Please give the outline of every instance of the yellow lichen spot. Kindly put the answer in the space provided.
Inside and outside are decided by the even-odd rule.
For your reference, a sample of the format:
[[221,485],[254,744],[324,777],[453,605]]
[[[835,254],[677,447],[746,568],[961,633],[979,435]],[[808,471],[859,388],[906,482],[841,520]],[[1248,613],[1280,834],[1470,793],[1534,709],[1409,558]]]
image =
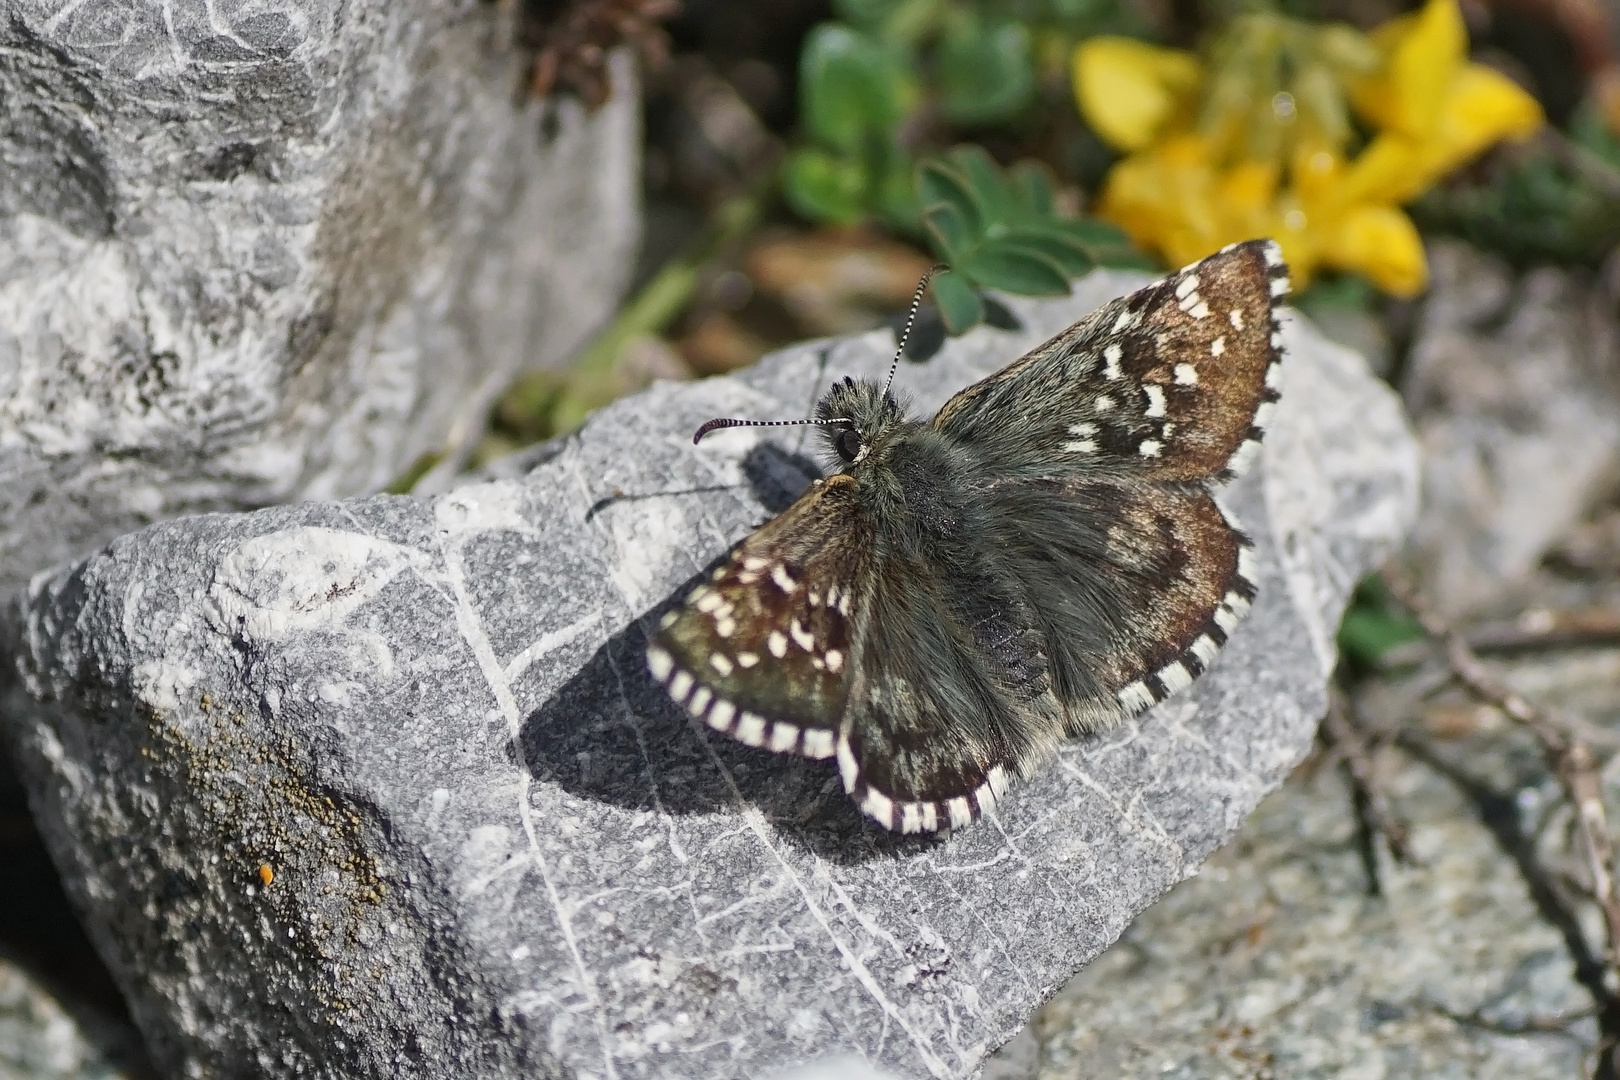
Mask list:
[[262,863],[258,869],[258,875],[263,885],[267,887],[271,885],[275,877],[274,871],[270,864],[266,863]]

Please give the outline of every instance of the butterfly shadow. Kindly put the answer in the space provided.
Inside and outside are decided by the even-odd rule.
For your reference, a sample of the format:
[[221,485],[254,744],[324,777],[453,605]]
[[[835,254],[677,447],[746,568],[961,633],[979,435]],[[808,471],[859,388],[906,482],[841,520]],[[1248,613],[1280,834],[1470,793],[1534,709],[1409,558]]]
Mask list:
[[[933,837],[897,836],[864,818],[845,794],[833,764],[751,748],[698,725],[679,709],[652,677],[646,667],[647,628],[681,601],[688,589],[722,561],[723,556],[602,645],[580,670],[523,721],[509,753],[538,782],[557,785],[578,797],[634,811],[647,811],[676,817],[733,814],[746,805],[758,810],[778,837],[830,861],[850,863],[915,854],[941,842]],[[743,469],[760,502],[772,513],[786,507],[819,471],[807,458],[764,444],[751,453]]]

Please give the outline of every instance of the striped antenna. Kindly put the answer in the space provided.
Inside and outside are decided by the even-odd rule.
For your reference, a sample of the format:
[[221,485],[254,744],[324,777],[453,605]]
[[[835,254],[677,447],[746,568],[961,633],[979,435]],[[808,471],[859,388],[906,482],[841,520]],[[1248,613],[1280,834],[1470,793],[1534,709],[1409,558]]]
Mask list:
[[[716,418],[705,422],[694,435],[693,444],[698,444],[704,436],[715,430],[739,427],[807,426],[823,426],[854,423],[849,418],[839,418],[765,421],[735,418]],[[905,324],[884,387],[884,395],[887,395],[914,324],[921,300],[931,279],[936,274],[949,268],[944,264],[935,264],[920,280],[913,297]]]
[[888,397],[888,392],[909,339],[922,298],[931,280],[936,274],[950,269],[945,263],[935,263],[921,278],[915,291],[908,314],[884,387],[884,396]]
[[698,429],[693,438],[693,443],[697,444],[707,434],[717,429],[752,426],[787,426],[853,424],[852,420],[841,418],[766,421],[730,418],[716,418],[706,422]]

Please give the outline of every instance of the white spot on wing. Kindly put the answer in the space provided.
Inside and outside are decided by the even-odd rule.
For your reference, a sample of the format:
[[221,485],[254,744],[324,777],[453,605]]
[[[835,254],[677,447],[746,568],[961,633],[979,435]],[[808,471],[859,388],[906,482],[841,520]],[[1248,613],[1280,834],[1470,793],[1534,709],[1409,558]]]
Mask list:
[[1253,422],[1254,426],[1262,430],[1268,430],[1272,417],[1276,410],[1276,403],[1271,401],[1264,401],[1257,408]]
[[1180,385],[1193,386],[1198,385],[1198,376],[1195,368],[1192,364],[1182,363],[1176,365],[1174,369],[1175,382]]
[[946,805],[950,827],[954,829],[962,828],[970,824],[973,819],[970,805],[965,797],[956,797],[949,800]]
[[661,648],[655,646],[648,649],[647,656],[650,671],[660,683],[667,681],[673,669],[673,659],[669,653]]
[[730,675],[734,669],[733,661],[722,653],[712,653],[709,658],[709,664],[715,671],[723,677]]
[[721,732],[729,732],[737,712],[735,707],[731,702],[721,699],[715,702],[706,720],[709,726]]
[[766,721],[760,716],[751,712],[743,712],[734,734],[739,741],[751,746],[763,746],[765,739]]
[[1111,380],[1118,379],[1123,375],[1119,365],[1122,358],[1122,347],[1116,343],[1106,345],[1104,352],[1106,364],[1104,375]]
[[669,685],[669,691],[672,697],[679,703],[684,704],[692,690],[694,686],[694,678],[684,670],[677,670]]
[[737,714],[737,709],[732,703],[722,698],[716,698],[713,707],[708,716],[707,721],[710,726],[723,732],[728,732]]
[[861,809],[879,823],[891,830],[895,829],[894,803],[888,796],[874,789],[869,788],[861,805]]
[[783,752],[792,750],[799,740],[800,729],[795,725],[782,721],[778,721],[772,726],[769,743],[769,749],[776,752]]
[[836,649],[829,649],[825,655],[825,662],[828,670],[835,674],[842,670],[843,663],[843,655],[841,651]]
[[1148,399],[1148,405],[1144,413],[1145,417],[1154,418],[1166,416],[1166,396],[1163,388],[1155,384],[1149,383],[1142,386]]
[[1211,345],[1211,355],[1218,357],[1224,354],[1225,348],[1224,336],[1216,338]]
[[1092,440],[1086,440],[1066,441],[1063,445],[1064,451],[1079,453],[1089,453],[1094,452],[1097,448],[1096,443]]
[[1098,412],[1106,412],[1112,410],[1115,406],[1115,402],[1113,398],[1107,395],[1098,395],[1093,402],[1094,410]]
[[1175,294],[1178,300],[1183,300],[1196,291],[1200,283],[1199,277],[1193,273],[1187,273],[1178,282],[1175,290]]
[[835,752],[835,744],[832,732],[822,729],[813,729],[806,732],[804,737],[803,752],[806,756],[817,759],[822,759],[833,756]]
[[812,650],[815,644],[815,639],[801,624],[796,617],[790,623],[790,633],[795,643],[808,652]]
[[1117,697],[1122,707],[1130,713],[1136,713],[1151,707],[1155,702],[1155,697],[1143,681],[1137,680],[1127,685],[1118,692]]
[[859,777],[859,768],[847,739],[840,738],[837,742],[836,752],[840,777],[846,792],[851,794]]
[[1179,660],[1167,665],[1158,672],[1158,678],[1167,695],[1176,693],[1193,683],[1193,676]]
[[1202,319],[1206,317],[1210,314],[1207,304],[1200,299],[1197,303],[1188,310],[1188,314],[1195,319]]
[[1240,331],[1244,328],[1244,320],[1240,310],[1233,308],[1229,314],[1229,319],[1234,328]]
[[780,563],[771,569],[771,579],[784,593],[791,594],[796,591],[797,583]]
[[1203,634],[1193,643],[1191,650],[1201,664],[1207,667],[1219,651],[1219,647],[1211,636]]
[[1160,456],[1162,445],[1158,440],[1149,439],[1144,441],[1140,444],[1139,453],[1144,457],[1152,458]]
[[1258,584],[1258,569],[1252,548],[1245,546],[1239,550],[1237,562],[1237,569],[1240,576],[1250,583],[1256,585]]
[[687,705],[688,711],[693,717],[701,719],[706,713],[710,704],[714,699],[714,694],[709,688],[700,686],[692,696]]
[[787,638],[780,631],[772,630],[767,638],[767,646],[772,655],[779,659],[784,658],[787,651]]

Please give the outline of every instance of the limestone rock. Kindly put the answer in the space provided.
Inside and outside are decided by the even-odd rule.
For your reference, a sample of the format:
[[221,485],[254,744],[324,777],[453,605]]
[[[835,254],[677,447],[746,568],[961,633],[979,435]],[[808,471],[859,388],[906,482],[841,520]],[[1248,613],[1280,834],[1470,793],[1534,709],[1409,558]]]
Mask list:
[[[1206,677],[1134,723],[1069,745],[984,822],[946,839],[889,836],[859,817],[828,764],[776,757],[692,728],[644,671],[644,631],[684,585],[805,486],[813,472],[805,429],[723,431],[693,448],[691,431],[712,416],[800,417],[834,375],[881,376],[893,345],[886,332],[795,347],[734,378],[660,386],[609,407],[522,477],[465,487],[430,501],[382,497],[157,524],[34,586],[17,620],[19,667],[0,702],[44,834],[161,1067],[186,1075],[747,1078],[851,1054],[900,1077],[970,1077],[1051,992],[1229,837],[1310,746],[1333,659],[1332,632],[1353,581],[1387,555],[1415,517],[1417,452],[1394,395],[1302,319],[1287,320],[1284,396],[1260,468],[1225,494],[1258,543],[1261,597]],[[1065,302],[1016,303],[1023,331],[977,330],[897,378],[926,410],[1142,278],[1098,273]]]
[[474,434],[491,396],[521,367],[560,361],[611,311],[629,268],[638,232],[637,96],[627,56],[615,68],[618,93],[594,116],[572,102],[515,104],[521,58],[510,42],[506,6],[438,0],[334,4],[313,0],[236,4],[15,0],[0,28],[0,364],[0,591],[143,524],[177,514],[364,493],[386,485],[420,455]]
[[1614,297],[1573,272],[1543,267],[1516,278],[1503,262],[1454,241],[1433,248],[1434,282],[1413,347],[1403,390],[1424,450],[1424,510],[1413,538],[1414,553],[1433,601],[1453,616],[1516,603],[1514,595],[1545,555],[1612,486],[1620,468],[1620,313]]

